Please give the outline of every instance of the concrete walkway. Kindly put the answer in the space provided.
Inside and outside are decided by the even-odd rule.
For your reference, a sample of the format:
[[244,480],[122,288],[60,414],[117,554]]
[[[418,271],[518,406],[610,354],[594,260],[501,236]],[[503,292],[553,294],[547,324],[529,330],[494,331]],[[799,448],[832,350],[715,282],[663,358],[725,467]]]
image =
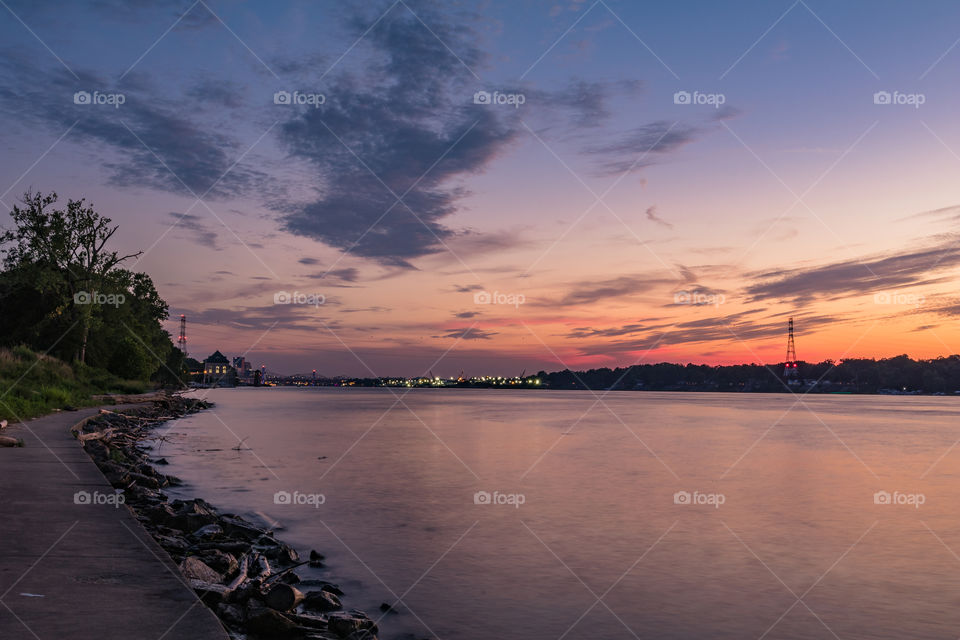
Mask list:
[[[182,579],[177,568],[126,507],[93,503],[115,495],[111,486],[71,434],[69,428],[98,409],[59,413],[8,427],[3,434],[24,439],[25,448],[0,449],[0,637],[4,640],[223,640],[228,637],[216,617],[196,597]],[[88,494],[91,503],[82,503]]]

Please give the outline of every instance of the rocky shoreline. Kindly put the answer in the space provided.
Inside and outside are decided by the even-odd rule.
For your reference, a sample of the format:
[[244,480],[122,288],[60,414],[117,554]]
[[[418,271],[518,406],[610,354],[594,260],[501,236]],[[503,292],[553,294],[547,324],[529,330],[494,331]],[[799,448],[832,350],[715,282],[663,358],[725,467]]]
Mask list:
[[218,617],[232,638],[284,638],[312,640],[376,640],[377,624],[360,610],[344,611],[340,599],[343,593],[336,584],[316,579],[303,579],[295,572],[300,566],[323,567],[323,555],[311,549],[307,560],[301,560],[298,552],[275,537],[274,533],[233,514],[221,513],[203,499],[170,500],[162,489],[181,484],[177,478],[159,472],[154,465],[164,465],[164,459],[152,460],[149,444],[156,438],[152,430],[159,424],[211,407],[213,403],[176,395],[153,399],[153,403],[120,412],[105,410],[75,426],[73,433],[140,522],[179,567],[185,582]]

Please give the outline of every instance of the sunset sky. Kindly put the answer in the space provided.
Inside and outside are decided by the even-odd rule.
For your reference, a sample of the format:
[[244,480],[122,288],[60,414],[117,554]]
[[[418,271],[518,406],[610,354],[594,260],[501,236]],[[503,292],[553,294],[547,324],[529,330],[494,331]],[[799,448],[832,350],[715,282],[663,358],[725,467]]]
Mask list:
[[953,1],[891,2],[772,1],[639,3],[626,1],[354,2],[94,1],[60,3],[55,10],[33,0],[3,0],[0,10],[0,108],[3,114],[0,198],[5,212],[30,188],[88,200],[118,224],[117,248],[145,253],[132,269],[149,273],[170,306],[172,335],[180,313],[187,315],[190,355],[201,358],[218,349],[279,371],[336,375],[503,374],[664,361],[719,363],[783,361],[787,318],[795,317],[799,359],[892,356],[932,357],[960,352],[956,275],[960,262],[960,5]]

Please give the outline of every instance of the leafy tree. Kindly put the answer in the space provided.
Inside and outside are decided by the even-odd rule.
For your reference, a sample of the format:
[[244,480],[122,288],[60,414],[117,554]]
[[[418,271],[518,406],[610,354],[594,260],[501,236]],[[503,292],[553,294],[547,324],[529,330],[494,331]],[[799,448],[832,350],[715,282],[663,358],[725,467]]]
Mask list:
[[84,303],[83,293],[101,293],[115,268],[126,260],[139,256],[142,252],[120,256],[119,252],[107,250],[106,245],[118,228],[110,219],[100,215],[83,200],[68,200],[66,208],[55,208],[58,195],[27,192],[23,197],[22,206],[16,204],[10,213],[15,228],[0,233],[0,245],[5,245],[4,267],[17,275],[12,284],[20,284],[21,291],[26,278],[35,278],[36,290],[41,294],[52,295],[60,304],[46,312],[58,316],[66,313],[80,328],[77,358],[85,363],[90,330],[94,322],[94,305]]
[[[148,275],[123,269],[121,265],[142,252],[122,255],[106,246],[119,228],[82,201],[70,200],[65,208],[56,208],[57,194],[42,195],[28,192],[11,213],[13,228],[0,233],[4,269],[0,274],[0,306],[7,312],[0,315],[0,345],[24,344],[67,360],[76,360],[126,378],[145,380],[151,378],[171,384],[182,370],[182,354],[175,349],[161,322],[168,317],[168,308]],[[170,365],[175,374],[165,377],[159,371]]]

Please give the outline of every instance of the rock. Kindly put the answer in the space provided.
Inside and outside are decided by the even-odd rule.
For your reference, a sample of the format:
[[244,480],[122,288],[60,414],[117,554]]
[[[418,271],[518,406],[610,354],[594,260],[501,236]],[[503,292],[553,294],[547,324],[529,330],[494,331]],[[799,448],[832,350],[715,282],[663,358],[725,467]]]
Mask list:
[[222,581],[222,576],[195,556],[187,556],[180,565],[180,572],[187,578],[209,583],[218,583]]
[[309,561],[321,561],[325,560],[325,556],[315,550],[311,550],[309,556]]
[[219,573],[225,578],[233,575],[239,568],[239,564],[236,558],[230,554],[224,552],[217,549],[210,549],[198,553],[196,557],[200,558],[205,564]]
[[217,605],[216,610],[218,616],[230,626],[237,627],[242,627],[244,624],[244,613],[241,607],[231,604],[222,603]]
[[130,472],[128,475],[130,479],[139,485],[154,489],[159,489],[161,486],[161,482],[156,478],[151,476],[147,476],[140,473]]
[[126,497],[126,503],[130,504],[135,503],[141,503],[148,502],[154,504],[158,504],[162,501],[160,491],[151,489],[138,485],[131,485],[124,490]]
[[172,507],[168,504],[164,503],[152,508],[145,509],[143,513],[149,520],[151,522],[157,525],[165,525],[175,520],[176,519],[176,515]]
[[400,612],[394,606],[389,604],[390,603],[382,602],[379,607],[380,611],[385,613],[396,614]]
[[200,499],[195,499],[186,501],[175,500],[171,504],[175,514],[173,521],[169,524],[185,531],[193,531],[203,526],[216,523],[218,519],[216,512],[211,505]]
[[304,608],[318,612],[325,613],[342,609],[342,605],[340,599],[333,593],[321,590],[319,591],[310,591],[305,595],[302,603]]
[[270,559],[285,564],[291,564],[299,561],[299,555],[296,550],[283,543],[279,543],[274,546],[269,547],[263,551],[264,555]]
[[285,614],[287,618],[299,625],[304,627],[308,627],[314,629],[319,629],[326,630],[328,627],[326,618],[303,613],[299,614],[294,613],[292,614]]
[[214,538],[223,534],[223,530],[218,524],[210,524],[199,528],[191,534],[194,537],[200,539]]
[[[256,541],[263,536],[266,532],[260,529],[238,517],[224,516],[219,519],[218,523],[223,527],[225,534],[230,537],[243,539],[251,542]],[[273,545],[278,544],[273,539]]]
[[233,542],[218,541],[214,542],[201,542],[193,545],[193,549],[200,550],[216,549],[231,554],[242,554],[250,551],[250,545],[243,542]]
[[84,443],[84,448],[95,461],[100,461],[105,460],[108,454],[106,445],[98,440],[92,440]]
[[264,596],[264,602],[272,609],[279,611],[289,611],[295,608],[304,598],[304,594],[294,587],[284,583],[275,584]]
[[158,458],[160,459],[153,460],[153,464],[160,465],[167,465],[170,463],[165,459],[167,458]]
[[249,632],[263,638],[274,639],[281,639],[302,638],[305,634],[301,627],[283,615],[269,608],[255,608],[248,611],[247,628]]
[[284,583],[293,585],[300,584],[301,580],[300,576],[294,572],[290,571],[290,572],[284,574],[280,579]]
[[183,554],[187,551],[189,544],[181,538],[172,536],[167,536],[159,534],[155,534],[154,536],[158,543],[168,552],[175,552]]
[[344,592],[340,589],[338,585],[329,582],[325,580],[308,578],[300,581],[299,586],[305,588],[315,588],[332,593],[338,596],[343,596]]
[[362,632],[377,633],[377,625],[362,612],[355,609],[348,613],[343,612],[331,613],[328,617],[328,628],[342,638],[345,638],[357,632]]

